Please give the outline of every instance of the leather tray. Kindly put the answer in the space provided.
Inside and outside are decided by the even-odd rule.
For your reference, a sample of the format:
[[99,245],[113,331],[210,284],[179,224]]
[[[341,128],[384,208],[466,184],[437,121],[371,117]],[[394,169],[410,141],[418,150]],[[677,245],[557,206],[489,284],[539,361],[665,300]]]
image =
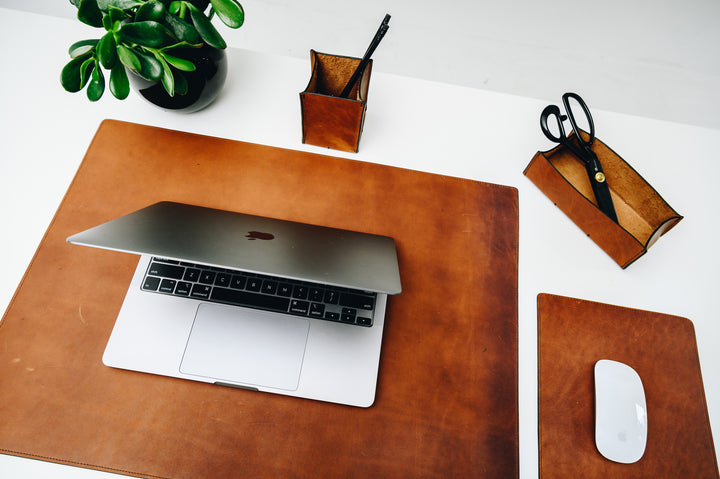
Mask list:
[[[514,188],[108,120],[102,123],[0,325],[0,452],[143,477],[471,477],[518,477],[517,319],[518,195]],[[109,368],[100,359],[137,261],[137,256],[66,244],[66,236],[161,200],[174,201],[393,236],[396,240],[404,293],[389,299],[375,405],[364,409],[229,388]]]
[[[708,415],[693,325],[686,318],[541,293],[538,297],[539,385],[539,451],[540,477],[544,479],[577,477],[606,479],[635,477],[652,478],[718,478],[718,469]],[[627,364],[637,371],[643,383],[647,405],[648,437],[644,455],[638,462],[631,464],[616,463],[604,458],[596,449],[594,437],[594,389],[593,370],[595,362],[601,359],[612,359]]]
[[626,268],[647,252],[654,243],[683,219],[659,194],[652,186],[621,157],[596,137],[592,147],[603,167],[618,218],[619,224],[611,220],[598,207],[583,162],[562,145],[545,152],[537,152],[524,171],[525,175],[562,211],[621,267]]

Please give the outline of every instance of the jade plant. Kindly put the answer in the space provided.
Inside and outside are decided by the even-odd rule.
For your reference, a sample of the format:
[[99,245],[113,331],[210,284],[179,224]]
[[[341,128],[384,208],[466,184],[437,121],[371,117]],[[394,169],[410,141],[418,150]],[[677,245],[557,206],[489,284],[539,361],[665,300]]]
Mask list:
[[195,65],[188,59],[183,57],[183,52],[208,45],[218,49],[226,49],[226,43],[211,21],[215,15],[229,28],[238,28],[244,23],[244,10],[236,0],[69,0],[78,10],[77,18],[85,24],[106,30],[100,39],[83,40],[72,44],[69,49],[70,60],[61,71],[61,84],[68,92],[79,92],[87,86],[87,98],[95,102],[103,95],[106,83],[104,69],[109,73],[109,88],[113,96],[122,100],[129,95],[129,83],[127,69],[149,81],[160,81],[169,96],[186,94],[189,85],[182,72],[195,71]]

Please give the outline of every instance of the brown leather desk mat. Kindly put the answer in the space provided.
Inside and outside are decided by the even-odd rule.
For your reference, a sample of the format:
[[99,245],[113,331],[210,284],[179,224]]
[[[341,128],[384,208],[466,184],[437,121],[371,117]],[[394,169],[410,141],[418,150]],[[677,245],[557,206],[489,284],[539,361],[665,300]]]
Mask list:
[[[513,188],[289,150],[206,137],[109,120],[100,127],[0,326],[0,452],[145,477],[467,477],[518,477],[517,340],[518,195]],[[168,200],[387,235],[396,238],[404,293],[389,299],[375,405],[363,409],[107,368],[100,359],[137,262],[137,256],[66,244],[66,236],[161,200]]]
[[[545,479],[578,477],[589,478],[718,478],[718,469],[707,411],[693,324],[686,318],[541,293],[538,298],[539,387],[539,451],[540,477]],[[648,424],[648,439],[644,456],[634,464],[618,464],[605,459],[596,449],[594,438],[594,363],[600,359],[613,359],[627,364],[635,369],[641,378],[646,396]]]

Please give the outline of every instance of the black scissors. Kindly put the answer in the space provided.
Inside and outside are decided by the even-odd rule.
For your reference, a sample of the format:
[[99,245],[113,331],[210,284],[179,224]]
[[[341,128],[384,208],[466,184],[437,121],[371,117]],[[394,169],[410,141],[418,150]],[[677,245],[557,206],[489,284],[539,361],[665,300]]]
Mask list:
[[[540,121],[542,131],[548,139],[564,146],[584,162],[587,172],[599,209],[617,224],[618,222],[610,192],[601,164],[596,155],[591,148],[595,138],[595,131],[592,117],[587,106],[580,96],[574,93],[566,93],[561,97],[567,115],[563,115],[557,105],[548,105],[541,114]],[[582,109],[589,125],[588,138],[587,140],[581,135],[570,104],[570,99],[575,100]],[[555,116],[560,136],[555,136],[548,127],[548,120],[550,116]],[[567,137],[562,123],[567,119],[569,120],[575,135],[574,139]]]

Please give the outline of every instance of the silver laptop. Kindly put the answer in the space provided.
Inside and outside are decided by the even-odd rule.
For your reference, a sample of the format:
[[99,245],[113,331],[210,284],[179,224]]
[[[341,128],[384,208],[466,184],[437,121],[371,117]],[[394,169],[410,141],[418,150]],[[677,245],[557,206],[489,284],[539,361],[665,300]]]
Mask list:
[[401,292],[395,243],[392,238],[163,201],[67,238],[69,243],[138,254],[141,256],[102,359],[107,366],[362,407],[368,407],[374,402],[387,296]]

